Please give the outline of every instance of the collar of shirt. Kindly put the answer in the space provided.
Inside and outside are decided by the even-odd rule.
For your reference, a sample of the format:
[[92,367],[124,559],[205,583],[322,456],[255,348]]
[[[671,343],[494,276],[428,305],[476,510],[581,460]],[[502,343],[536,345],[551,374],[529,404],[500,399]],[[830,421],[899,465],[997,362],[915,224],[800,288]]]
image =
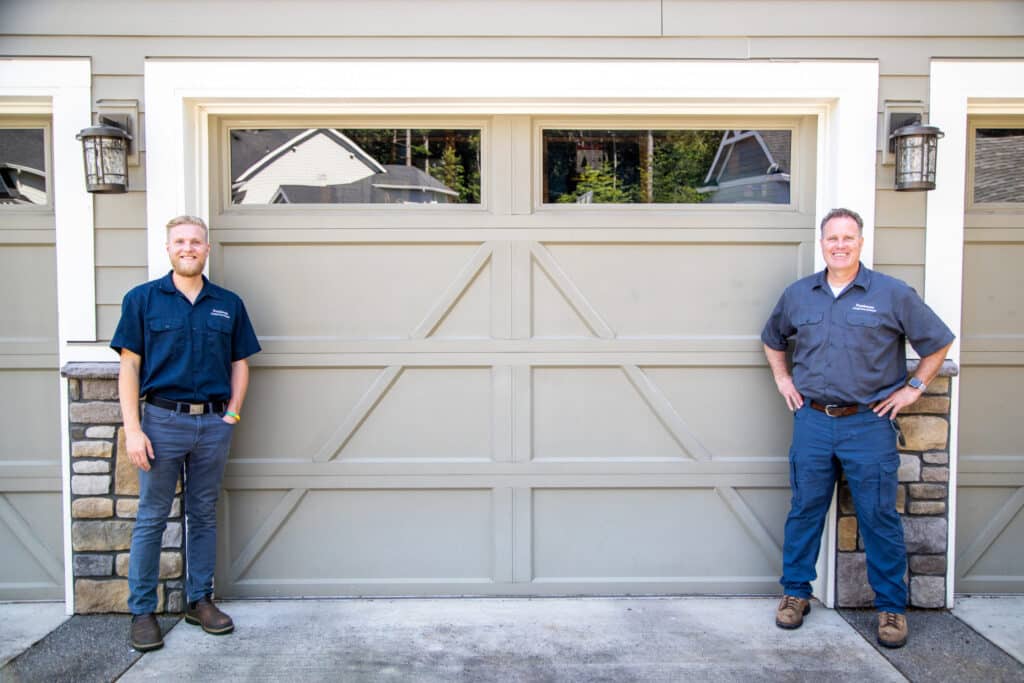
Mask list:
[[[872,271],[864,266],[860,261],[857,274],[849,286],[855,286],[859,287],[865,291],[869,290],[872,278]],[[827,268],[819,272],[812,289],[819,289],[830,290],[827,278]]]
[[[203,286],[192,305],[198,304],[203,299],[208,297],[213,298],[219,298],[216,291],[216,286],[212,285],[206,276],[202,275]],[[161,291],[168,294],[174,294],[179,293],[173,281],[173,270],[170,270],[164,277],[159,280],[158,286]]]

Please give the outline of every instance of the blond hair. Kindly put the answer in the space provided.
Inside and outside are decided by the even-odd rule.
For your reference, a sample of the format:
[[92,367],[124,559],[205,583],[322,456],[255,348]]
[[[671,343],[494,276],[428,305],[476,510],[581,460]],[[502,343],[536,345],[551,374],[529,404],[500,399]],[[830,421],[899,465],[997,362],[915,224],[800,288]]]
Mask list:
[[165,227],[168,232],[174,227],[181,225],[195,225],[201,227],[204,233],[204,239],[208,242],[209,229],[204,220],[200,217],[188,215],[179,215],[169,220]]

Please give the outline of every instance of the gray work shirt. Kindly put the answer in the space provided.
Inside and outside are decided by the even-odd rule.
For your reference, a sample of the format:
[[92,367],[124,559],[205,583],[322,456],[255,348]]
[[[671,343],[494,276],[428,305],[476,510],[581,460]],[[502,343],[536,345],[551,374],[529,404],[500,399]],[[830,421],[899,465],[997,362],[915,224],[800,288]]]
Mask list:
[[934,353],[953,341],[954,334],[909,285],[900,280],[869,269],[861,264],[856,278],[835,298],[828,284],[824,270],[795,282],[785,290],[763,329],[761,339],[766,346],[781,351],[787,350],[787,339],[794,337],[793,374],[794,385],[804,397],[825,404],[869,404],[887,396],[904,384],[907,378],[905,344],[907,340],[921,357]]

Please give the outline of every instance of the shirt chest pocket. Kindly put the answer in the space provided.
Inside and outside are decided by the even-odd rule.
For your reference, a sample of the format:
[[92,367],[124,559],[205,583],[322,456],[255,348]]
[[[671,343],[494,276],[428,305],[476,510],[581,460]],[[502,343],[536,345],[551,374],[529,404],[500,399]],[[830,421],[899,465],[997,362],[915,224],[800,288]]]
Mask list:
[[850,348],[859,349],[862,353],[873,352],[888,348],[886,343],[891,335],[883,325],[882,316],[877,313],[871,313],[852,311],[846,314],[846,322],[849,333],[846,345]]
[[209,316],[206,321],[205,329],[206,333],[206,348],[216,362],[229,364],[231,359],[231,341],[232,325],[230,320],[215,316]]
[[159,317],[161,318],[152,318],[147,321],[148,335],[148,353],[157,358],[172,358],[177,357],[181,354],[185,344],[185,320],[178,318]]

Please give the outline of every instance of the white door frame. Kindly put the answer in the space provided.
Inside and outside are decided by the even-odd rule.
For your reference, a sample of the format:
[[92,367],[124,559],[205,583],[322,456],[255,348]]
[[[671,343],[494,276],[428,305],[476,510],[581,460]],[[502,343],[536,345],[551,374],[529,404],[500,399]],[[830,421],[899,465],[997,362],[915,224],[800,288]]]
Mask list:
[[[950,359],[960,365],[965,197],[967,172],[968,116],[982,114],[1024,114],[1024,61],[952,60],[933,60],[931,64],[929,123],[943,130],[945,136],[940,142],[936,174],[936,189],[929,193],[926,226],[926,245],[925,300],[958,336],[949,353]],[[959,384],[953,382],[951,398],[949,456],[950,477],[949,484],[946,607],[954,607],[958,456]]]
[[[537,60],[333,60],[245,61],[149,59],[145,66],[145,107],[147,114],[147,206],[149,273],[154,278],[166,271],[164,224],[170,216],[186,213],[210,218],[208,117],[212,114],[461,114],[630,115],[814,115],[818,120],[816,223],[833,207],[846,206],[858,210],[865,219],[864,261],[871,265],[873,250],[879,68],[877,61],[801,61]],[[832,504],[815,591],[829,607],[835,602],[835,508]],[[820,254],[815,255],[816,268],[824,267]],[[429,74],[431,78],[410,78],[410,74]]]

